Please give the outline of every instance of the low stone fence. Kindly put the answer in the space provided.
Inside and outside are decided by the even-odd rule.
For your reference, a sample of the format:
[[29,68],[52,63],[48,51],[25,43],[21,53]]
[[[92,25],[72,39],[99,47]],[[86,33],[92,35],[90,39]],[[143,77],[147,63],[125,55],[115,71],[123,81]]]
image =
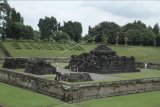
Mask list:
[[2,69],[1,67],[0,72],[0,81],[6,83],[20,87],[27,89],[30,89],[34,91],[39,92],[43,94],[47,95],[63,100],[64,92],[63,86],[62,86],[63,84],[56,81],[52,81],[41,78],[37,76],[34,76],[30,74],[24,73],[19,73],[15,71],[7,69]]
[[[4,60],[3,67],[6,68],[25,68],[26,63],[28,59],[28,57],[8,57],[4,58]],[[52,63],[58,63],[56,62],[61,63],[68,63],[70,59],[71,58],[65,57],[61,57],[53,58],[55,57],[51,58],[43,58],[39,57],[35,59],[42,59]]]
[[128,80],[118,81],[110,82],[90,83],[79,84],[65,83],[60,82],[56,81],[48,80],[41,78],[37,76],[30,75],[25,73],[19,73],[11,70],[5,69],[0,69],[0,81],[6,83],[20,87],[28,89],[47,95],[57,98],[66,102],[77,102],[83,100],[98,98],[113,96],[125,95],[129,94],[145,92],[152,91],[160,90],[160,78],[148,78],[144,79]]
[[152,63],[138,62],[136,62],[137,67],[139,68],[152,69],[158,69],[159,71],[160,67],[160,64]]

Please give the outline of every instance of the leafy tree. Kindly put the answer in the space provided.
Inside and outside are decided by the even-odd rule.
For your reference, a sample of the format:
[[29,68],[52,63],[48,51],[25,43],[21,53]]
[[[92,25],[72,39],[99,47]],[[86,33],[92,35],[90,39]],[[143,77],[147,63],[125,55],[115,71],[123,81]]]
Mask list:
[[33,39],[33,34],[34,36],[33,31],[33,30],[31,26],[26,26],[24,25],[20,22],[14,22],[11,27],[12,32],[11,32],[13,40],[26,39],[28,40]]
[[160,34],[158,34],[156,38],[156,46],[160,46]]
[[17,13],[16,11],[13,7],[13,9],[11,9],[11,20],[14,22],[22,22],[23,24],[23,19],[18,11]]
[[128,44],[133,45],[142,45],[143,41],[144,41],[143,32],[140,30],[135,30],[131,29],[127,31],[126,34],[128,38]]
[[25,25],[27,26],[23,26],[23,28],[22,32],[24,32],[24,35],[22,35],[22,39],[32,40],[34,36],[33,28],[31,26]]
[[146,28],[147,28],[145,24],[138,20],[139,21],[134,21],[133,23],[129,23],[124,26],[123,25],[122,32],[127,32],[127,31],[132,29],[133,30],[142,30]]
[[144,37],[144,40],[143,45],[146,46],[154,46],[156,44],[154,44],[156,40],[156,36],[152,31],[152,30],[145,29],[143,30],[144,34],[143,33]]
[[41,38],[40,32],[36,30],[34,30],[33,33],[34,37],[33,35],[33,38],[35,41],[40,41],[40,36]]
[[125,24],[127,25],[123,26],[122,31],[126,33],[127,37],[127,41],[128,39],[127,43],[131,45],[142,45],[146,46],[153,45],[155,44],[155,40],[156,36],[155,35],[151,29],[151,27],[149,27],[147,28],[145,24],[140,21],[134,21],[136,22]]
[[13,8],[11,8],[7,1],[8,0],[3,0],[3,3],[0,4],[1,6],[0,5],[1,9],[1,11],[2,9],[4,13],[5,11],[6,15],[4,18],[6,20],[6,24],[4,30],[6,37],[11,38],[15,38],[11,36],[14,34],[12,34],[13,32],[12,33],[13,29],[12,29],[15,24],[13,23],[18,22],[19,22],[23,23],[23,19],[19,12],[15,12],[17,11]]
[[[118,33],[119,35],[120,30],[120,26],[117,24],[113,22],[101,22],[101,23],[92,28],[90,26],[90,28],[88,32],[92,37],[95,36],[99,35],[99,36],[95,38],[95,42],[102,42],[107,40],[108,43],[112,44],[116,44]],[[106,40],[103,40],[104,39]]]
[[20,39],[23,34],[24,36],[24,32],[22,32],[24,28],[24,25],[23,24],[19,22],[14,22],[16,23],[13,23],[11,27],[12,31],[12,34],[13,40],[19,40]]
[[42,40],[47,39],[49,42],[49,40],[54,32],[58,30],[59,28],[58,29],[59,25],[59,24],[56,19],[57,18],[52,17],[48,18],[50,17],[45,17],[45,19],[40,18],[42,19],[40,19],[38,24],[41,34],[41,38]]
[[70,38],[68,34],[62,31],[56,31],[55,33],[54,31],[53,38],[56,42],[60,42],[64,43],[65,42],[69,42]]
[[160,28],[159,27],[158,23],[157,22],[154,26],[153,31],[157,36],[159,33]]
[[126,36],[125,32],[120,32],[118,39],[118,44],[121,45],[125,45],[125,39],[126,38],[125,34]]
[[62,31],[67,33],[70,37],[70,39],[76,42],[78,42],[80,40],[82,32],[82,26],[80,22],[76,22],[68,21],[69,22],[64,22],[64,26],[62,27]]

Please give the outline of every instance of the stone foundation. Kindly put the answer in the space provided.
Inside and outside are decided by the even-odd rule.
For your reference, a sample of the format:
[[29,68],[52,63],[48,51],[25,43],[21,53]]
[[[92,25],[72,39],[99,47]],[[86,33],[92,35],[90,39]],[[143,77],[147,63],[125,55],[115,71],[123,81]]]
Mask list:
[[[27,60],[30,58],[26,57],[7,57],[5,58],[4,59],[3,68],[15,69],[18,68],[25,68]],[[68,63],[70,59],[70,58],[65,57],[51,58],[39,58],[41,57],[35,59],[41,59],[51,63],[58,63],[56,62],[61,63]]]
[[4,58],[3,68],[15,69],[18,68],[25,68],[26,60],[27,62],[28,58],[19,58],[21,57],[17,58],[13,58],[9,57],[8,58]]
[[87,73],[72,73],[68,74],[62,74],[61,78],[63,81],[72,82],[81,82],[92,81],[92,80],[91,76]]
[[66,102],[77,102],[83,100],[106,97],[114,96],[125,95],[129,94],[146,92],[151,91],[155,91],[160,90],[160,78],[148,78],[144,79],[126,80],[121,81],[107,82],[91,83],[77,84],[65,83],[56,81],[48,80],[35,76],[24,73],[19,73],[12,70],[4,69],[0,69],[0,81],[6,83],[20,87],[27,89],[28,89],[56,98],[62,100]]
[[38,75],[53,74],[57,73],[56,72],[56,67],[52,66],[51,63],[44,60],[43,59],[31,58],[32,59],[28,59],[26,63],[25,70],[24,72]]

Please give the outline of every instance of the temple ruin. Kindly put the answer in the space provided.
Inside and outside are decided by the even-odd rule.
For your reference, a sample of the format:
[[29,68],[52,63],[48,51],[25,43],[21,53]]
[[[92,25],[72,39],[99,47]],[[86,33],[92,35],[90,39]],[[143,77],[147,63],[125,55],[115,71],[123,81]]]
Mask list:
[[106,44],[101,44],[96,48],[88,53],[83,53],[77,56],[78,55],[73,55],[71,56],[71,60],[69,61],[69,65],[65,68],[67,68],[73,71],[78,72],[86,72],[103,73],[113,73],[130,72],[139,72],[140,70],[136,68],[135,58],[133,56],[129,57],[123,56],[118,56],[115,51],[114,51],[110,48],[105,45]]
[[28,59],[26,63],[25,71],[24,72],[38,75],[51,74],[56,74],[56,67],[52,66],[51,63],[48,62],[42,59],[30,58],[32,59]]

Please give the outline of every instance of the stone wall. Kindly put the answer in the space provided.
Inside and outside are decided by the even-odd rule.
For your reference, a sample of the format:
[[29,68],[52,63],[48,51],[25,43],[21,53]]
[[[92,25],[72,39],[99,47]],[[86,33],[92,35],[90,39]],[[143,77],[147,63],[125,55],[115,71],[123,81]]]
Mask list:
[[[28,57],[8,57],[4,58],[4,60],[3,67],[6,68],[12,68],[10,69],[19,68],[25,68],[26,63],[28,59]],[[58,63],[56,62],[61,63],[68,63],[70,59],[71,58],[65,57],[61,57],[53,58],[55,57],[51,58],[43,58],[39,57],[35,59],[40,59],[45,60],[51,63]]]
[[160,64],[152,63],[138,62],[136,62],[137,67],[139,68],[152,69],[158,69],[159,71],[160,67]]
[[125,95],[129,94],[145,92],[152,91],[160,90],[160,78],[148,78],[144,79],[128,80],[119,81],[109,82],[91,83],[77,84],[65,83],[43,79],[42,78],[27,74],[23,73],[18,73],[14,71],[5,69],[0,69],[0,81],[3,82],[20,87],[28,89],[47,95],[57,98],[66,102],[75,102],[83,100],[98,98],[114,96]]
[[47,95],[63,100],[64,93],[64,89],[62,87],[64,86],[62,86],[63,84],[56,81],[47,80],[39,77],[38,76],[34,76],[26,73],[19,73],[12,70],[6,69],[2,69],[1,67],[0,72],[0,81],[6,83],[20,87],[27,89],[30,89],[34,91],[39,92],[43,94]]
[[106,97],[114,96],[127,95],[127,94],[140,93],[144,92],[160,90],[160,78],[149,78],[147,79],[143,79],[131,80],[119,81],[111,82],[97,83],[89,84],[77,85],[77,89],[75,85],[74,89],[68,89],[68,91],[65,98],[68,98],[64,100],[76,102],[78,101],[90,99]]

